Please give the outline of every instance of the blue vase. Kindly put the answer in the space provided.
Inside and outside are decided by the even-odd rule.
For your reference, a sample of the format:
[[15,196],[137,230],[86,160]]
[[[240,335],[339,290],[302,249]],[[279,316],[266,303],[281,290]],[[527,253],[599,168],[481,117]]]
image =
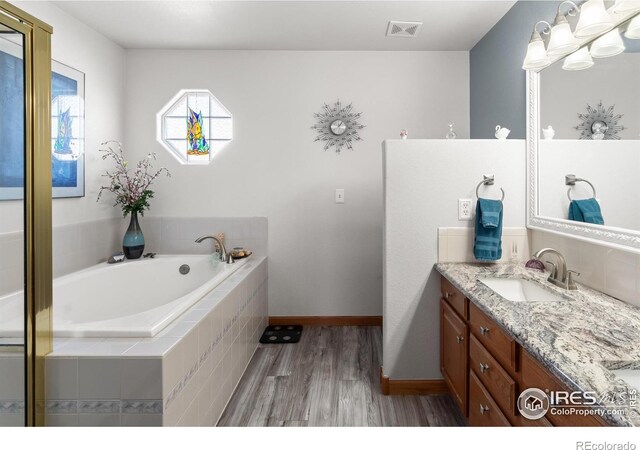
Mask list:
[[132,212],[129,226],[123,238],[123,251],[127,259],[139,259],[143,253],[145,246],[144,236],[138,222],[137,212]]

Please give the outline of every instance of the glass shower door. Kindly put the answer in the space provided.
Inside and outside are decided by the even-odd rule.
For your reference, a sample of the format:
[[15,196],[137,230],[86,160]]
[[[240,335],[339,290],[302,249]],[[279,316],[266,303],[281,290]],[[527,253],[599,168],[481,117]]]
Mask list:
[[25,36],[4,24],[0,14],[0,426],[24,426],[26,422],[26,382],[25,285],[25,206],[24,202],[25,194],[26,121],[25,68]]

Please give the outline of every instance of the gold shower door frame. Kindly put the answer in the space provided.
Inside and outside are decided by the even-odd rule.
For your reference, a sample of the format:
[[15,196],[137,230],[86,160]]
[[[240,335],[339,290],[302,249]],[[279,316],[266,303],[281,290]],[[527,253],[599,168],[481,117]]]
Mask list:
[[52,215],[51,132],[51,41],[52,27],[5,1],[0,1],[0,23],[24,35],[25,111],[25,174],[24,195],[25,289],[25,386],[26,426],[43,426],[45,407],[44,356],[52,350]]

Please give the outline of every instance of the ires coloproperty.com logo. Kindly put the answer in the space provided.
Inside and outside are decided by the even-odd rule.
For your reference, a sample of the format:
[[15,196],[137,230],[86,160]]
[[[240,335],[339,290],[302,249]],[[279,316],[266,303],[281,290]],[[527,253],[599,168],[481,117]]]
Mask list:
[[[546,391],[536,388],[528,388],[522,392],[518,398],[517,405],[522,416],[530,420],[537,420],[543,417],[548,413],[552,415],[607,416],[626,415],[629,410],[638,406],[637,401],[637,391],[631,390],[627,393],[617,393],[613,395],[607,394],[599,396],[594,392],[589,391],[581,392],[555,391]],[[615,407],[606,407],[598,406],[599,403],[608,403],[616,405]]]

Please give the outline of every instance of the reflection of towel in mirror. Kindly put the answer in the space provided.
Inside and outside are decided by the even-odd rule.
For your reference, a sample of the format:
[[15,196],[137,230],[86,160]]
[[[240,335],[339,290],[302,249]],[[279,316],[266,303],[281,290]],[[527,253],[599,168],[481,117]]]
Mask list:
[[601,211],[600,206],[595,198],[589,198],[591,199],[576,200],[572,200],[569,207],[568,219],[570,220],[594,224],[605,225]]
[[484,261],[492,261],[499,260],[502,254],[501,245],[503,206],[500,200],[479,199],[477,203],[476,212],[474,247],[474,255],[477,260]]

